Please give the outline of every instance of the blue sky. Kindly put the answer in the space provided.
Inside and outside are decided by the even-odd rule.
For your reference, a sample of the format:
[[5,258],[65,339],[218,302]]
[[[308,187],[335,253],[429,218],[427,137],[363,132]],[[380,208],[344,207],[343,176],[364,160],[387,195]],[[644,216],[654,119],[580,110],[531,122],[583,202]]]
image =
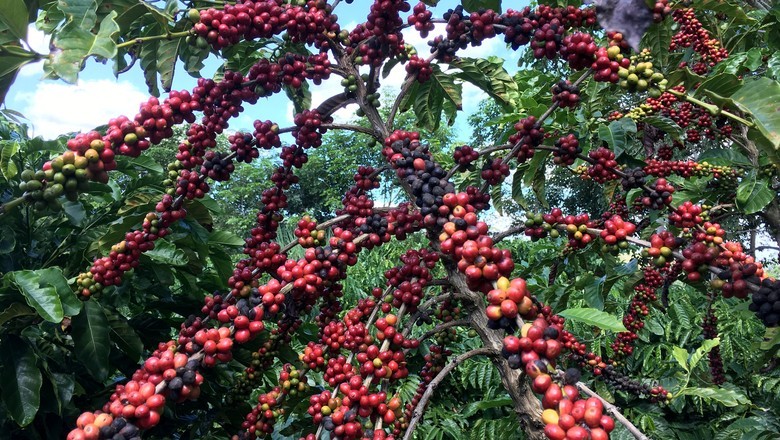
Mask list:
[[[115,78],[110,64],[102,64],[90,59],[80,75],[79,84],[71,85],[62,81],[40,80],[42,73],[42,63],[25,66],[10,90],[5,103],[6,107],[20,112],[29,118],[35,135],[51,138],[68,131],[84,131],[105,123],[111,118],[124,114],[133,117],[141,103],[149,97],[140,66],[136,65],[133,69]],[[283,126],[292,125],[292,106],[283,94],[278,94],[246,109],[242,115],[231,123],[231,130],[251,130],[253,121],[257,119],[270,119]],[[518,54],[507,49],[500,37],[484,42],[482,46],[462,51],[461,56],[474,57],[498,56],[506,60],[505,67],[512,74],[516,69]],[[470,85],[464,85],[463,96],[463,112],[456,122],[456,129],[461,139],[468,135],[466,116],[474,112],[478,104],[485,96],[481,91]],[[356,24],[364,21],[369,2],[363,0],[352,4],[341,3],[336,10],[343,28],[350,29]],[[343,90],[339,83],[341,78],[335,77],[319,86],[312,87],[314,105]],[[402,83],[405,73],[404,66],[397,66],[383,82],[385,94],[392,94]],[[42,53],[48,52],[48,38],[31,26],[28,39],[30,46]],[[175,73],[173,89],[188,89],[193,87],[196,80],[179,67]],[[406,42],[416,47],[419,53],[428,55],[429,51],[425,41],[411,28],[405,31]],[[459,2],[452,0],[443,0],[433,9],[434,17],[440,17],[448,9],[455,7]],[[219,65],[217,59],[210,59],[201,74],[206,77],[211,76]],[[335,118],[341,121],[349,120],[354,114],[354,106],[338,113]],[[429,40],[443,32],[443,26],[438,24],[436,30],[429,35]],[[527,2],[522,1],[513,7],[522,8]]]

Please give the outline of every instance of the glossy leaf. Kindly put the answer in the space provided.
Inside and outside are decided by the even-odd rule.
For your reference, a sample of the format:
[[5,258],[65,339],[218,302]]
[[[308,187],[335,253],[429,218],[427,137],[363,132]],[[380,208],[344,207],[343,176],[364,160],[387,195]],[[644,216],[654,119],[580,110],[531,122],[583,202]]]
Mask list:
[[156,262],[167,265],[182,266],[187,265],[188,259],[183,250],[177,248],[174,244],[164,240],[158,240],[155,244],[155,248],[143,254]]
[[608,125],[601,125],[598,130],[598,135],[599,139],[606,142],[614,151],[618,157],[628,146],[629,135],[636,133],[637,129],[635,122],[629,118],[623,118],[609,123]]
[[61,268],[49,267],[51,268],[42,269],[35,271],[39,276],[40,281],[42,285],[48,285],[54,287],[61,302],[65,316],[75,316],[81,311],[83,303],[78,298],[69,285],[67,280],[63,274]]
[[54,40],[54,44],[58,49],[51,58],[51,66],[56,74],[63,79],[74,84],[79,72],[83,67],[86,58],[92,56],[104,59],[113,59],[117,52],[117,48],[113,36],[121,30],[115,20],[117,11],[111,11],[101,22],[97,34],[93,34],[89,29],[82,27],[75,21],[71,21],[59,32]]
[[580,322],[597,327],[604,330],[608,330],[618,332],[623,332],[627,330],[620,319],[608,313],[598,310],[590,308],[572,308],[559,312],[560,315],[570,320]]
[[683,348],[675,346],[672,350],[672,354],[674,358],[681,367],[687,371],[689,371],[688,360],[688,352]]
[[5,335],[0,350],[0,361],[2,365],[0,372],[0,386],[3,403],[15,422],[21,426],[28,426],[33,420],[40,406],[40,391],[42,384],[42,374],[37,365],[37,359],[32,349],[23,339],[15,335]]
[[501,105],[507,109],[511,109],[518,92],[517,84],[503,67],[504,60],[494,57],[486,59],[470,58],[463,58],[453,61],[451,65],[461,70],[456,76],[480,88],[493,98]]
[[109,324],[102,307],[96,301],[86,301],[84,305],[84,311],[71,320],[72,335],[74,343],[74,352],[76,357],[96,380],[103,381],[108,377],[108,361],[110,350]]
[[746,214],[753,214],[760,211],[773,201],[777,194],[770,188],[769,181],[765,178],[757,179],[753,173],[744,178],[737,189],[737,198],[736,196],[737,207]]
[[501,0],[462,0],[461,4],[462,4],[464,9],[468,12],[475,12],[481,9],[491,9],[496,12],[501,13]]
[[18,172],[16,165],[12,158],[16,154],[19,149],[19,143],[15,141],[0,141],[0,174],[7,180],[9,180],[16,176]]
[[749,17],[738,3],[728,0],[694,0],[691,5],[698,10],[706,10],[723,13],[727,16],[730,23],[735,24],[748,24],[754,22],[755,20]]
[[740,166],[751,167],[752,163],[741,153],[735,149],[717,148],[706,150],[699,154],[696,162],[707,162],[713,165],[732,166],[736,165]]
[[111,340],[126,354],[134,360],[138,360],[141,356],[143,352],[143,344],[135,331],[129,324],[127,319],[116,311],[105,310],[109,325],[111,329],[110,334]]
[[50,322],[57,323],[61,322],[64,316],[62,303],[55,287],[50,285],[42,285],[41,278],[38,272],[27,270],[11,272],[7,275],[24,296],[28,304],[34,308],[42,318]]
[[756,80],[748,82],[735,93],[731,97],[742,110],[749,113],[760,131],[773,146],[776,149],[780,149],[780,112],[778,109],[777,96],[780,96],[780,84],[776,81],[766,78],[760,78]]
[[682,129],[679,125],[669,118],[657,115],[647,117],[643,118],[642,121],[652,126],[661,130],[666,133],[672,138],[678,140],[680,139],[683,133]]
[[681,392],[681,395],[698,397],[708,401],[714,401],[726,407],[735,407],[739,405],[746,405],[750,404],[750,400],[745,395],[731,389],[719,388],[687,388]]
[[691,355],[689,362],[689,368],[693,369],[697,366],[704,356],[708,354],[713,348],[720,345],[720,341],[719,337],[714,339],[708,339],[703,341],[701,346]]
[[16,40],[26,40],[27,36],[28,16],[27,6],[23,0],[0,0],[0,23],[1,29],[7,30]]
[[430,79],[424,83],[417,86],[411,101],[419,125],[431,131],[437,130],[441,120],[442,114],[445,110],[445,101],[451,103],[450,110],[460,110],[462,106],[462,85],[455,83],[453,75],[449,75],[442,72],[439,66],[434,64],[432,66],[433,73]]
[[220,244],[228,246],[243,246],[245,243],[244,239],[228,231],[222,230],[215,230],[209,234],[208,242],[212,244]]

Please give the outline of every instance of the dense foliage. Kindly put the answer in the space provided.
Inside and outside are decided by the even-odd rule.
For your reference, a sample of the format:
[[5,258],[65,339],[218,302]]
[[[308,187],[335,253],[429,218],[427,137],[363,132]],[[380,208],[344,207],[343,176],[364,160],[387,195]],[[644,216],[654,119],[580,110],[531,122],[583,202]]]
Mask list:
[[[780,288],[768,250],[780,251],[780,201],[777,197],[780,138],[780,46],[780,11],[761,2],[601,1],[596,7],[550,1],[524,8],[492,1],[464,1],[438,17],[432,4],[377,0],[370,5],[271,0],[168,2],[161,8],[141,1],[3,2],[0,6],[0,86],[5,93],[23,64],[42,60],[46,77],[75,82],[88,59],[111,62],[116,73],[142,68],[152,95],[135,116],[118,116],[92,131],[49,140],[30,138],[22,116],[7,109],[0,117],[0,423],[11,438],[121,439],[158,438],[445,439],[778,438]],[[292,127],[261,119],[249,127],[233,127],[244,108],[284,91],[296,107]],[[481,89],[487,98],[468,120],[473,132],[461,143],[451,127],[461,110],[466,83]],[[517,69],[496,57],[470,58],[458,54],[493,37],[521,55]],[[200,78],[191,90],[171,90],[177,64],[194,77],[213,59],[223,64],[213,79]],[[25,42],[29,22],[52,37],[51,54],[35,54]],[[337,78],[344,90],[312,108],[310,89]],[[334,12],[335,7],[364,10],[366,21],[347,30]],[[407,78],[397,92],[380,88],[392,68],[403,68]],[[426,48],[404,44],[409,31],[429,40]],[[333,118],[342,109],[357,109],[348,123]]]

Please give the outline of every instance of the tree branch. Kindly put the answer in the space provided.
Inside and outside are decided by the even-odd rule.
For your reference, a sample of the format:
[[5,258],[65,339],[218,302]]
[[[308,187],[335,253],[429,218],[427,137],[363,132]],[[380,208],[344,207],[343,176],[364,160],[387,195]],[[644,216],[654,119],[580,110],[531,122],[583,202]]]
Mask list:
[[599,399],[607,410],[607,412],[617,420],[638,440],[650,440],[650,438],[644,434],[632,423],[624,416],[622,414],[617,407],[606,400],[583,383],[581,382],[577,382],[577,386],[581,391],[589,396]]
[[471,357],[483,355],[493,357],[498,355],[498,350],[491,348],[484,347],[469,351],[458,356],[454,360],[444,367],[430,383],[426,389],[417,406],[414,410],[412,417],[406,430],[404,435],[403,440],[411,440],[415,428],[423,415],[428,402],[431,398],[434,391],[438,386],[453,369],[460,364]]

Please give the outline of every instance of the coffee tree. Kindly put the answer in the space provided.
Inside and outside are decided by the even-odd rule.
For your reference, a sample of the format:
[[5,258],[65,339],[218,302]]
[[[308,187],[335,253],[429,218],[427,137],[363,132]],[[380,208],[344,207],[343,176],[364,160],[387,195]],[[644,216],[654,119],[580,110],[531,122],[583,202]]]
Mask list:
[[[47,391],[63,409],[80,389],[79,415],[66,414],[67,439],[125,439],[169,435],[200,419],[196,437],[264,438],[285,433],[301,439],[413,438],[439,386],[465,361],[482,356],[492,361],[508,398],[463,412],[467,418],[484,408],[509,406],[519,422],[504,438],[599,439],[623,436],[649,438],[613,404],[615,398],[658,415],[681,410],[690,398],[704,414],[720,417],[712,407],[743,408],[760,405],[734,386],[721,358],[717,304],[755,313],[750,332],[765,334],[761,354],[740,368],[775,378],[762,391],[776,390],[780,286],[755,258],[756,245],[732,240],[728,226],[780,236],[776,172],[780,127],[777,40],[779,14],[760,2],[597,2],[596,7],[549,2],[517,9],[494,2],[465,2],[437,18],[425,3],[379,0],[370,4],[365,22],[345,30],[334,10],[367,7],[321,1],[248,0],[236,3],[190,2],[185,9],[170,1],[163,10],[143,2],[78,2],[28,5],[12,1],[3,14],[6,84],[27,61],[42,58],[20,46],[29,18],[54,38],[44,66],[47,75],[74,82],[87,57],[113,61],[118,73],[140,64],[156,96],[159,78],[167,95],[143,102],[137,115],[111,118],[105,127],[68,138],[66,151],[18,174],[5,163],[3,175],[20,180],[1,207],[4,217],[24,209],[26,218],[54,216],[104,188],[117,168],[151,166],[143,151],[173,136],[173,126],[188,126],[165,172],[152,210],[112,229],[116,242],[70,281],[54,268],[9,271],[3,284],[35,309],[6,308],[4,322],[26,319],[49,322],[41,333],[10,327],[4,345],[2,387],[6,412],[21,427],[34,421]],[[133,342],[124,317],[134,312],[120,298],[144,295],[131,280],[149,264],[176,265],[177,243],[201,231],[191,217],[212,187],[268,150],[280,157],[244,243],[243,256],[222,282],[181,275],[182,289],[170,299],[193,298],[207,286],[220,285],[175,322],[179,332],[152,345],[139,367],[116,361]],[[306,186],[295,174],[334,129],[363,135],[376,163],[358,167],[333,219],[298,218],[291,242],[279,241],[279,228],[288,212],[286,192],[294,185]],[[629,375],[635,362],[646,362],[647,321],[656,314],[670,333],[683,317],[670,302],[670,286],[676,281],[707,297],[698,350],[672,347],[663,368],[672,371],[665,383]],[[432,153],[425,136],[459,113],[464,81],[482,89],[501,108],[495,145],[462,145]],[[545,206],[546,174],[557,166],[603,188],[611,203],[606,212],[566,212]],[[382,278],[367,280],[355,305],[343,306],[344,287],[367,256],[386,245],[401,249]],[[296,103],[292,127],[261,119],[249,127],[232,127],[232,118],[283,90]],[[509,76],[501,60],[460,57],[459,51],[493,38],[523,53],[522,65],[535,67]],[[534,255],[501,245],[518,233],[559,247],[555,263],[534,274]],[[215,79],[199,78],[194,89],[169,91],[177,61],[194,75],[210,55],[225,60]],[[494,231],[492,215],[511,202],[501,183],[511,177],[511,198],[521,206],[545,207],[506,231]],[[407,76],[388,110],[379,112],[381,80],[396,65],[403,65]],[[52,372],[59,352],[74,351],[92,379]],[[333,77],[340,77],[343,91],[312,108],[308,90]],[[410,27],[424,38],[442,28],[424,54],[405,44],[403,30]],[[405,202],[387,207],[374,198],[380,186],[394,186],[405,194]],[[583,301],[555,294],[559,270],[574,290],[585,292]],[[333,122],[334,112],[354,105],[365,124]],[[628,301],[621,319],[603,309],[614,294]],[[756,436],[772,437],[776,413],[770,398],[766,424]],[[203,264],[219,274],[229,257],[222,251]],[[230,152],[217,149],[216,137],[227,132]],[[399,126],[399,115],[409,111],[416,124]],[[413,391],[408,389],[410,371],[421,378]],[[39,437],[54,423],[38,420]],[[751,421],[745,408],[732,417],[746,421]],[[44,388],[41,370],[54,379]],[[706,356],[710,372],[698,369]],[[590,272],[618,274],[603,279]],[[709,387],[688,386],[705,379]]]

